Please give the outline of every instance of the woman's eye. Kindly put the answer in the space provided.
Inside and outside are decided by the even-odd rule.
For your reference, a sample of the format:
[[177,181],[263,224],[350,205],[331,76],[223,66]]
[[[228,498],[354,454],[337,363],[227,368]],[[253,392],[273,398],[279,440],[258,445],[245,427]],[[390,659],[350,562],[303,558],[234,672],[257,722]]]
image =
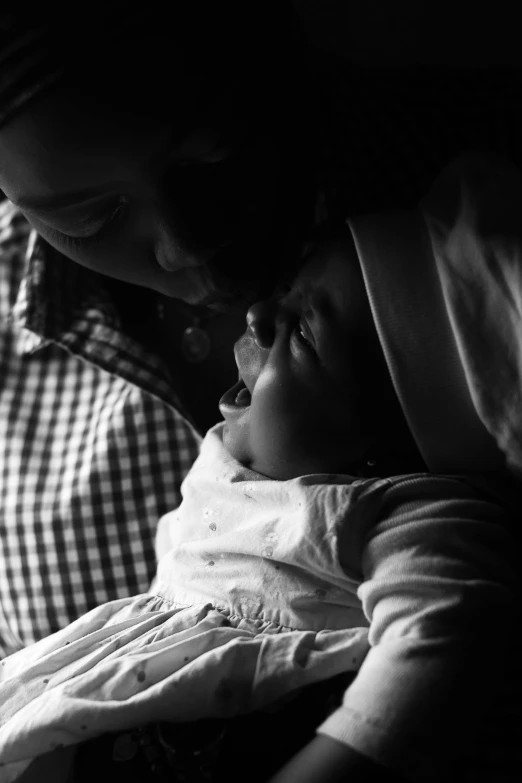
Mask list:
[[55,235],[58,240],[67,247],[75,249],[81,248],[82,249],[94,244],[104,238],[115,225],[122,220],[127,211],[128,204],[126,200],[120,198],[115,207],[103,221],[97,230],[89,236],[77,237],[69,235],[55,229],[49,228],[51,235]]

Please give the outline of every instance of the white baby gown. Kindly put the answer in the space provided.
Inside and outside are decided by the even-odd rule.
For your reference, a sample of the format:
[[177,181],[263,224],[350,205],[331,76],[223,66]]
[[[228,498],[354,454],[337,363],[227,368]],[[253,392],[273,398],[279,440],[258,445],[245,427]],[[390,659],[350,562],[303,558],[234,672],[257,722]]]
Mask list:
[[305,685],[346,672],[358,670],[369,649],[368,624],[357,595],[362,576],[346,574],[339,561],[339,530],[350,524],[351,515],[372,517],[389,482],[331,475],[303,477],[285,482],[272,481],[239,465],[222,445],[222,423],[208,432],[198,459],[184,482],[182,506],[161,519],[159,539],[169,538],[169,549],[159,563],[156,577],[148,593],[103,604],[62,630],[3,660],[0,667],[0,783],[14,780],[31,759],[60,746],[74,744],[105,733],[158,721],[189,721],[206,717],[235,715],[261,709]]

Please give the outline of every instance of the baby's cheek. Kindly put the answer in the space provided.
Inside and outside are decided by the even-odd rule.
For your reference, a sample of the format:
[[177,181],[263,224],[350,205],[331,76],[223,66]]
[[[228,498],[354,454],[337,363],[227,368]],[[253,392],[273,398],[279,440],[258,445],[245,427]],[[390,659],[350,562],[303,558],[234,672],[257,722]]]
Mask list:
[[250,436],[249,441],[251,454],[253,459],[252,468],[263,475],[276,480],[285,480],[301,473],[295,466],[299,461],[301,450],[299,431],[294,428],[293,421],[278,415],[277,417],[273,411],[269,415],[251,422]]
[[244,439],[243,450],[251,458],[251,467],[258,472],[271,477],[271,470],[273,469],[274,457],[281,448],[281,437],[279,431],[279,418],[273,410],[267,410],[264,406],[252,405],[250,411],[248,425],[248,434]]

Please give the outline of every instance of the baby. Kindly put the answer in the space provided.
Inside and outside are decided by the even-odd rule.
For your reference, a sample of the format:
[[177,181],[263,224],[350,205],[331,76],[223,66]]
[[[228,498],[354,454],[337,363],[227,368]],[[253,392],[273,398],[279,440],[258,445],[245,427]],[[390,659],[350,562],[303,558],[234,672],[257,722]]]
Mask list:
[[35,757],[108,733],[161,721],[177,723],[257,712],[311,685],[350,671],[355,675],[338,709],[317,726],[317,737],[274,778],[279,783],[348,779],[362,759],[416,780],[501,779],[501,763],[509,770],[506,746],[498,749],[490,728],[502,718],[495,700],[499,684],[512,687],[508,639],[487,627],[507,628],[518,606],[512,519],[522,461],[520,346],[522,257],[517,212],[522,206],[522,185],[517,174],[501,161],[467,157],[446,169],[418,210],[352,219],[346,235],[312,248],[292,286],[248,310],[246,331],[234,346],[240,380],[219,402],[224,421],[211,429],[183,486],[183,504],[161,520],[158,535],[158,572],[148,594],[101,605],[60,632],[3,660],[0,674],[0,782],[16,780]]

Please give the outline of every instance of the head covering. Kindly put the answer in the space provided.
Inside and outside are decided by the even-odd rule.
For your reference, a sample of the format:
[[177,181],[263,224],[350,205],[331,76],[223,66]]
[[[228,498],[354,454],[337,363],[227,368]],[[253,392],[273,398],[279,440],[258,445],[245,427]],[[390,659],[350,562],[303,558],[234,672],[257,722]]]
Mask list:
[[12,4],[8,11],[0,11],[0,127],[29,102],[72,71],[72,84],[77,85],[77,73],[82,72],[83,88],[90,83],[94,91],[104,86],[114,99],[126,89],[131,96],[137,93],[136,86],[141,82],[145,92],[153,92],[155,77],[164,79],[159,96],[154,95],[155,105],[174,103],[169,91],[175,78],[177,102],[179,90],[186,84],[188,94],[222,89],[229,79],[239,78],[244,74],[252,78],[256,69],[266,80],[272,61],[277,74],[277,60],[290,50],[290,36],[295,33],[295,12],[290,2],[267,0],[260,6],[233,0],[218,4],[213,0],[193,0],[189,2],[169,4],[156,0],[136,5],[123,0],[92,0],[81,10],[66,0],[50,0],[28,9],[23,3]]
[[399,401],[423,458],[431,471],[443,473],[506,471],[522,478],[522,175],[509,161],[493,156],[471,154],[458,159],[444,170],[416,210],[357,217],[347,221],[355,242],[377,331]]
[[62,69],[55,64],[47,63],[46,25],[37,25],[22,32],[18,29],[17,20],[11,16],[0,19],[0,128],[18,110],[47,87],[55,83],[62,73]]
[[78,20],[78,9],[61,0],[52,0],[47,3],[28,9],[20,4],[0,13],[0,127],[31,100],[62,78],[70,66],[86,62],[94,64],[104,48],[137,33],[141,21],[142,33],[147,29],[147,17],[156,4],[152,1],[146,5],[149,11],[133,11],[129,4],[116,0],[92,0],[88,13]]

